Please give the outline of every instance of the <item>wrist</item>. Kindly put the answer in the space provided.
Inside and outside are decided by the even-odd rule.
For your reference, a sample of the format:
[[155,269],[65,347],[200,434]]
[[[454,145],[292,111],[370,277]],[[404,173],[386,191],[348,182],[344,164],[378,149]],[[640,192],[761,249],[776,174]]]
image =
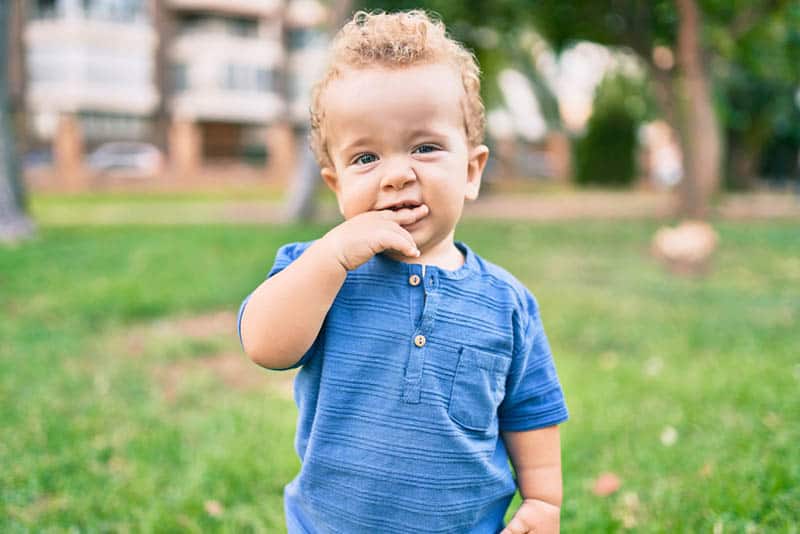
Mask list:
[[314,243],[309,249],[309,251],[313,250],[315,258],[315,262],[326,269],[340,275],[346,276],[349,270],[344,259],[337,237],[330,231]]
[[522,497],[522,504],[528,503],[533,504],[542,504],[547,506],[553,508],[560,510],[561,506],[561,502],[555,502],[546,498],[542,497],[532,497]]

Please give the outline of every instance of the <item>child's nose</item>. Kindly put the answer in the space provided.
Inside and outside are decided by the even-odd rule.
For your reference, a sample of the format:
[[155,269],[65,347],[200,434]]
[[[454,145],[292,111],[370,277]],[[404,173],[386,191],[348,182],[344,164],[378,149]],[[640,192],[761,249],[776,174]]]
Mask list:
[[415,181],[417,177],[416,173],[412,166],[407,159],[399,159],[391,161],[385,167],[385,172],[382,181],[382,188],[401,189],[406,186],[409,182]]

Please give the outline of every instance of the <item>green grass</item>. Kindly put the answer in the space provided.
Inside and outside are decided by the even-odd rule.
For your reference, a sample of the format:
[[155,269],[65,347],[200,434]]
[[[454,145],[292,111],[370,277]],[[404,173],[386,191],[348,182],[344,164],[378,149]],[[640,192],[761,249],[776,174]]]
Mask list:
[[250,186],[226,186],[215,189],[195,189],[183,191],[133,190],[118,190],[71,193],[59,192],[42,192],[38,191],[30,197],[31,207],[35,210],[39,207],[60,206],[64,205],[77,206],[87,206],[106,205],[110,203],[165,203],[188,202],[218,202],[242,200],[254,200],[281,201],[285,193],[284,189],[278,185],[268,184],[259,184]]
[[[179,222],[201,222],[225,218],[225,208],[242,204],[257,205],[263,209],[279,213],[289,193],[279,185],[261,186],[222,186],[218,189],[182,191],[119,191],[67,193],[55,192],[38,192],[30,197],[28,204],[29,211],[35,219],[45,226],[108,224],[126,224],[133,222],[172,224]],[[334,205],[335,196],[328,189],[318,188],[317,197],[321,205]]]
[[[237,354],[235,332],[216,329],[188,334],[178,319],[237,307],[242,297],[263,278],[280,243],[317,237],[325,228],[281,226],[45,227],[34,240],[0,252],[0,531],[281,532],[283,487],[299,468],[292,446],[295,412],[280,376],[245,367],[265,380],[257,387],[239,387],[219,378],[204,362],[219,354]],[[536,293],[570,407],[571,419],[562,429],[565,489],[562,523],[565,532],[616,532],[627,526],[638,532],[797,532],[800,515],[800,238],[796,223],[720,223],[721,245],[713,276],[700,281],[667,276],[646,254],[655,222],[532,224],[528,223],[464,223],[458,235],[483,256],[507,267]],[[622,478],[622,489],[607,498],[592,495],[592,480],[607,470]],[[664,445],[660,437],[669,426],[678,432],[674,445]]]

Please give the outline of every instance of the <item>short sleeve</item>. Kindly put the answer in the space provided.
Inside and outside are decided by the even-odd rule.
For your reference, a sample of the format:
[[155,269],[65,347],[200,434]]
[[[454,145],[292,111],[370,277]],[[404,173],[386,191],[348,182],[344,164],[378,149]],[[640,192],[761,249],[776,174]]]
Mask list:
[[506,395],[499,408],[499,426],[502,431],[524,431],[547,427],[565,422],[569,417],[562,389],[536,301],[533,296],[527,293],[526,309],[521,313],[519,333],[515,333],[515,349],[506,385]]
[[[277,251],[273,265],[267,274],[266,279],[270,278],[284,269],[303,254],[302,253],[314,242],[297,242],[284,245]],[[252,295],[252,292],[248,294],[240,305],[237,317],[237,330],[242,347],[241,323],[244,311]],[[297,363],[285,369],[291,369],[303,365],[315,350],[317,343],[315,342]]]

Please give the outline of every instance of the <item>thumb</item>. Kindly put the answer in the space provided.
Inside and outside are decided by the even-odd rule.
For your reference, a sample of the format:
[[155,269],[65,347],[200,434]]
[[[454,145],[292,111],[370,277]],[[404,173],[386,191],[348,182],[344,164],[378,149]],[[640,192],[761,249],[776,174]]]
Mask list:
[[529,530],[527,526],[520,518],[515,515],[512,519],[500,534],[525,534],[529,532]]

